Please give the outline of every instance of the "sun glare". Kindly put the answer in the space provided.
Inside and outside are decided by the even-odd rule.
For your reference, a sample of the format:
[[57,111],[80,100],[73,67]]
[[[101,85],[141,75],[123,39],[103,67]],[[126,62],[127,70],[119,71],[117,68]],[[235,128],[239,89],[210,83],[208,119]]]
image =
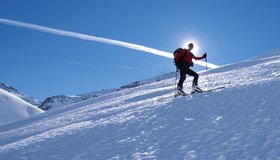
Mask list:
[[189,44],[192,43],[194,44],[194,49],[193,47],[192,53],[196,55],[199,53],[199,46],[197,42],[195,41],[193,41],[189,40],[191,41],[187,41],[183,44],[183,48],[186,48],[187,49]]

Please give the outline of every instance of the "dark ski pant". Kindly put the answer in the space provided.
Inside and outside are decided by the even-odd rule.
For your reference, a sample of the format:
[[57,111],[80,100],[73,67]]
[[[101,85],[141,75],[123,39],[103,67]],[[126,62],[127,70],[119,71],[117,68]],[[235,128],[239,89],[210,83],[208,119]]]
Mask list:
[[198,84],[198,80],[199,76],[196,72],[192,70],[188,67],[181,66],[183,67],[179,67],[180,73],[180,79],[178,85],[178,86],[183,87],[183,84],[186,78],[186,74],[187,74],[194,77],[193,82],[193,86]]

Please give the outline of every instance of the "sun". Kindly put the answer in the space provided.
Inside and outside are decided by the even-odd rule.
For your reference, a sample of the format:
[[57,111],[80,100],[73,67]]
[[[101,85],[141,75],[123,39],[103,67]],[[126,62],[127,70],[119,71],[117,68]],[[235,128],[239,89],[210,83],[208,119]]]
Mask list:
[[186,41],[183,45],[184,46],[182,47],[187,49],[189,44],[192,43],[194,44],[194,48],[192,49],[192,53],[196,55],[199,53],[199,46],[197,42],[192,40],[188,40],[190,41]]

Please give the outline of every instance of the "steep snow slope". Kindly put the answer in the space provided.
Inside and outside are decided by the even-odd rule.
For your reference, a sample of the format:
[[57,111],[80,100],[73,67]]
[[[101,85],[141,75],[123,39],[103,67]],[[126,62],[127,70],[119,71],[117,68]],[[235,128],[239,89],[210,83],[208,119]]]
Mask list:
[[19,98],[16,96],[0,88],[0,125],[4,124],[8,122],[19,120],[30,117],[30,116],[35,115],[41,113],[43,113],[43,111]]
[[[219,160],[232,159],[280,159],[280,97],[280,55],[275,53],[273,57],[263,57],[229,65],[200,74],[200,87],[205,89],[215,87],[225,86],[226,88],[206,93],[194,94],[189,96],[174,98],[174,78],[168,79],[132,88],[110,93],[85,101],[56,109],[29,119],[0,127],[0,159],[99,159],[178,159],[215,159]],[[188,78],[185,84],[188,93],[192,79]]]
[[38,106],[39,106],[40,102],[40,101],[34,98],[23,94],[13,87],[9,86],[4,83],[0,82],[0,88],[14,95],[27,102],[33,105]]

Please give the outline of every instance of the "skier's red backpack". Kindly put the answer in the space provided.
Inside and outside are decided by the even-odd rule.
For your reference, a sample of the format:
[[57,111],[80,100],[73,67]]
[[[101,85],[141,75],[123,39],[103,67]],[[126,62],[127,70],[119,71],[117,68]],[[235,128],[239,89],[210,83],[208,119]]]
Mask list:
[[177,68],[179,68],[181,61],[182,57],[183,57],[187,54],[183,54],[187,51],[186,50],[181,48],[177,48],[173,53],[174,57],[174,63]]

